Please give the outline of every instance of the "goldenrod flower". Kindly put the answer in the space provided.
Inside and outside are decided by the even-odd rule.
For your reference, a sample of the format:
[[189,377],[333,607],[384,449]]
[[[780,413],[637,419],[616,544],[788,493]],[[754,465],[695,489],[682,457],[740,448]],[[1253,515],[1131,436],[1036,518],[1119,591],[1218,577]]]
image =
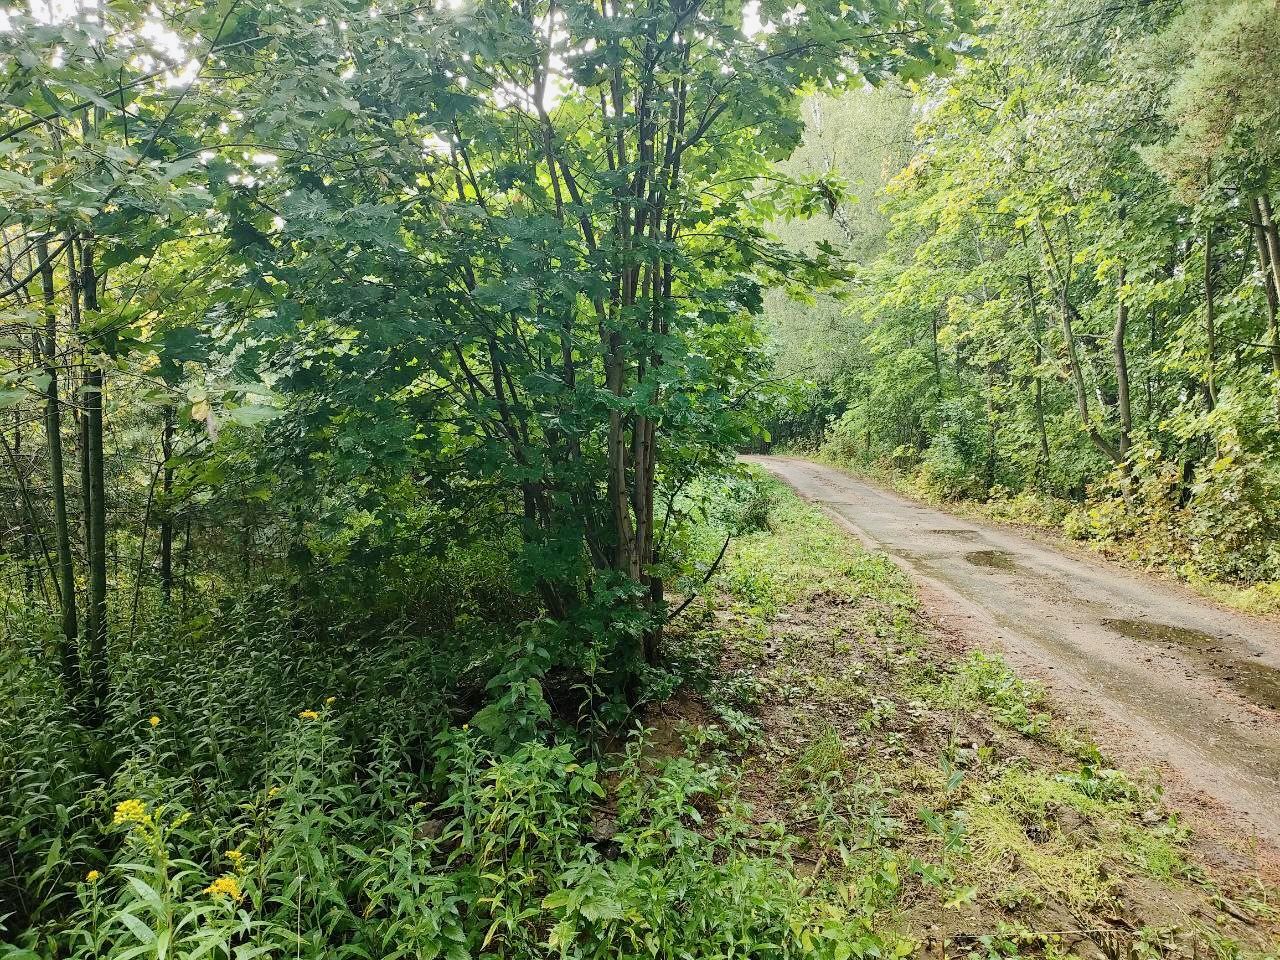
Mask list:
[[245,856],[241,851],[236,849],[226,851],[226,857],[231,863],[234,870],[238,873],[243,871]]
[[328,696],[324,702],[325,706],[332,706],[337,698],[333,696]]
[[85,876],[85,881],[90,884],[94,884],[100,879],[101,875],[99,871],[95,869],[91,869]]
[[149,723],[152,728],[157,727],[160,723],[160,719],[157,715],[152,715],[149,719]]
[[319,712],[312,710],[303,710],[298,715],[301,720],[315,720],[319,718]]
[[115,809],[113,820],[113,824],[117,826],[128,825],[144,825],[150,823],[150,816],[144,803],[137,799],[129,799],[118,804]]
[[224,874],[213,881],[203,892],[211,896],[225,896],[233,900],[239,900],[242,894],[237,880],[232,874]]

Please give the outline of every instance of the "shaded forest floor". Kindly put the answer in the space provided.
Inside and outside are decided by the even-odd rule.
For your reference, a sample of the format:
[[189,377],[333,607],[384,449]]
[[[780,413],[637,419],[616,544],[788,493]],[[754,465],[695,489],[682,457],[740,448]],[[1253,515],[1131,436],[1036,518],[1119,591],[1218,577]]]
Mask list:
[[882,555],[868,553],[818,512],[773,484],[769,527],[735,540],[711,596],[699,601],[669,645],[689,682],[672,699],[650,711],[654,750],[665,754],[688,750],[733,772],[733,797],[746,803],[761,843],[786,837],[797,873],[844,890],[850,904],[875,913],[880,926],[901,933],[903,949],[931,956],[1206,956],[1275,955],[1280,941],[1280,901],[1271,852],[1243,840],[1191,830],[1169,806],[1152,774],[1118,769],[1081,729],[1056,714],[1039,688],[1016,677],[1003,662],[933,630],[923,617],[905,575]]

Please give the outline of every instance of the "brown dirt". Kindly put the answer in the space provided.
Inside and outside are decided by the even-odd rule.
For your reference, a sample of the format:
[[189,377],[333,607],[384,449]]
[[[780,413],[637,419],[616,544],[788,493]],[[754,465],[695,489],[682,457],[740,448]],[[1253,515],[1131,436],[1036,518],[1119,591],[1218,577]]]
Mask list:
[[1125,571],[1101,560],[1075,556],[992,525],[956,517],[888,492],[837,470],[796,458],[754,458],[874,549],[883,550],[913,578],[933,619],[945,630],[971,644],[1002,652],[1019,671],[1044,680],[1063,709],[1096,727],[1105,747],[1135,766],[1147,766],[1166,781],[1193,817],[1255,839],[1260,847],[1280,842],[1280,630],[1272,623],[1230,613],[1171,585]]
[[[971,884],[975,892],[969,901],[948,906],[945,890],[906,865],[945,865],[940,837],[925,828],[921,808],[961,819],[980,808],[1010,770],[1047,780],[1080,772],[1082,743],[1098,739],[1110,763],[1150,760],[1103,711],[1065,708],[1060,687],[1045,703],[1055,735],[1023,735],[1002,722],[987,705],[938,695],[954,683],[961,662],[973,649],[996,646],[990,633],[974,629],[972,614],[926,581],[919,612],[875,601],[821,593],[781,610],[764,625],[724,597],[708,620],[671,641],[720,652],[712,674],[751,681],[756,693],[744,707],[761,728],[739,745],[737,794],[748,802],[760,837],[786,833],[798,839],[793,855],[796,872],[820,881],[856,884],[889,854],[899,864],[901,885],[885,918],[917,941],[921,956],[989,955],[979,938],[1004,932],[1025,956],[1057,952],[1114,960],[1122,956],[1206,956],[1232,942],[1249,952],[1274,953],[1280,932],[1270,848],[1240,830],[1206,794],[1188,786],[1167,763],[1138,773],[1139,799],[1097,815],[1054,800],[1041,815],[1019,812],[1017,844],[1008,849],[984,846],[981,837],[965,838],[971,853],[960,857],[950,889]],[[714,697],[686,690],[648,715],[656,753],[671,757],[683,751],[690,728],[717,724]],[[1123,855],[1126,833],[1169,836],[1178,861],[1169,876],[1159,876]],[[1052,871],[1053,857],[1078,858],[1093,889],[1085,896],[1065,895]],[[879,803],[899,828],[860,846],[855,840]],[[844,834],[836,831],[819,798],[835,796],[845,806]],[[963,775],[961,788],[948,789],[945,762]],[[1023,658],[1041,677],[1058,680],[1039,660]],[[1195,828],[1166,830],[1171,812]],[[955,529],[933,518],[936,533]],[[968,536],[955,538],[970,552]]]

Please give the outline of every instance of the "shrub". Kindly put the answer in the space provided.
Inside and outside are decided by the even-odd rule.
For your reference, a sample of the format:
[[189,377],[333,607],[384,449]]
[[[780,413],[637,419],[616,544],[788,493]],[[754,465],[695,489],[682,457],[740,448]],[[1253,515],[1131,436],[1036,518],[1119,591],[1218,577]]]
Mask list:
[[770,515],[776,501],[775,488],[770,480],[754,469],[732,477],[725,484],[724,490],[716,497],[713,507],[713,519],[734,537],[769,529]]

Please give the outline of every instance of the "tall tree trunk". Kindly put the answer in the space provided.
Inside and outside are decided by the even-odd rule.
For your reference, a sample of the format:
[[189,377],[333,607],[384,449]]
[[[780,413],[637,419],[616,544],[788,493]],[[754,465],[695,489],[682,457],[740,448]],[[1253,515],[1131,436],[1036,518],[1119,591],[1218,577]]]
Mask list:
[[[104,376],[101,364],[90,362],[86,376],[85,413],[89,480],[90,538],[88,561],[89,583],[89,605],[92,611],[92,628],[88,644],[90,689],[95,706],[95,720],[102,722],[109,690],[107,585],[106,566],[106,521],[103,413]],[[92,237],[86,237],[81,246],[81,290],[86,320],[95,320],[99,309]]]
[[1266,225],[1270,218],[1264,216],[1263,207],[1258,197],[1251,200],[1251,221],[1260,267],[1263,277],[1267,308],[1269,341],[1273,372],[1280,375],[1280,327],[1277,320],[1277,314],[1280,307],[1280,287],[1277,283],[1276,265],[1273,261]]
[[987,496],[995,485],[997,461],[997,413],[994,394],[995,371],[994,364],[988,364],[985,374],[986,384],[987,446],[985,461],[984,476],[984,482]]
[[1069,373],[1077,403],[1077,408],[1082,424],[1093,445],[1114,463],[1118,464],[1122,461],[1117,450],[1101,433],[1092,417],[1088,401],[1088,391],[1079,357],[1073,322],[1074,308],[1070,302],[1068,289],[1064,286],[1060,294],[1060,318],[1068,363]]
[[1116,319],[1113,331],[1112,346],[1117,386],[1117,407],[1120,430],[1117,448],[1119,460],[1123,461],[1127,455],[1131,440],[1132,424],[1130,393],[1130,384],[1125,343],[1129,310],[1124,291],[1126,271],[1122,264],[1119,273],[1117,287],[1117,297],[1118,301]]
[[1034,283],[1029,272],[1024,278],[1027,288],[1029,306],[1032,322],[1033,358],[1033,403],[1039,446],[1039,471],[1042,480],[1051,460],[1051,453],[1048,440],[1044,409],[1043,384],[1039,369],[1043,361],[1042,328]]
[[1092,418],[1088,400],[1088,389],[1084,376],[1072,319],[1077,315],[1070,298],[1074,259],[1074,254],[1069,246],[1060,259],[1054,248],[1052,240],[1042,220],[1037,219],[1037,226],[1045,251],[1052,262],[1058,283],[1058,306],[1070,381],[1072,385],[1081,423],[1094,446],[1114,463],[1119,464],[1121,460],[1114,446],[1107,441]]
[[1258,197],[1258,206],[1261,213],[1261,225],[1266,242],[1273,286],[1278,296],[1280,296],[1280,229],[1275,222],[1269,198],[1264,194]]
[[[66,235],[67,283],[71,335],[81,343],[81,349],[77,372],[73,375],[78,381],[75,419],[77,464],[81,535],[86,566],[92,549],[92,531],[91,520],[92,510],[90,476],[89,435],[87,411],[87,366],[84,362],[83,343],[80,339],[82,297],[79,265],[80,241],[69,231]],[[95,634],[94,618],[96,611],[91,603],[87,603],[84,618],[85,639]]]
[[79,630],[74,568],[67,506],[61,430],[61,406],[59,392],[59,372],[56,361],[57,347],[57,311],[55,301],[54,270],[49,256],[47,241],[41,240],[37,246],[37,255],[42,265],[40,273],[43,305],[45,314],[42,349],[45,373],[48,378],[45,401],[45,427],[53,502],[61,628],[60,654],[63,682],[69,696],[78,699],[82,682],[79,659]]
[[162,453],[163,461],[161,514],[160,533],[160,577],[163,594],[167,604],[172,600],[173,577],[172,572],[173,523],[171,497],[173,481],[173,472],[171,461],[173,454],[174,411],[171,405],[166,404],[164,411],[164,422],[162,436]]
[[[22,531],[21,546],[21,567],[23,574],[23,597],[29,603],[34,593],[35,559],[33,548],[33,536],[37,529],[34,516],[30,510],[17,512],[16,521]],[[21,486],[24,482],[21,473],[22,443],[22,418],[20,408],[14,407],[14,418],[13,466],[16,472],[16,480]],[[37,344],[35,360],[39,360],[39,348]]]
[[939,340],[939,326],[937,310],[931,311],[930,322],[932,363],[934,375],[934,390],[936,398],[942,398],[942,369]]
[[1206,334],[1208,368],[1206,386],[1206,392],[1210,409],[1215,408],[1217,404],[1216,363],[1216,312],[1214,282],[1214,257],[1213,253],[1214,233],[1213,223],[1206,226],[1204,257],[1204,283]]

